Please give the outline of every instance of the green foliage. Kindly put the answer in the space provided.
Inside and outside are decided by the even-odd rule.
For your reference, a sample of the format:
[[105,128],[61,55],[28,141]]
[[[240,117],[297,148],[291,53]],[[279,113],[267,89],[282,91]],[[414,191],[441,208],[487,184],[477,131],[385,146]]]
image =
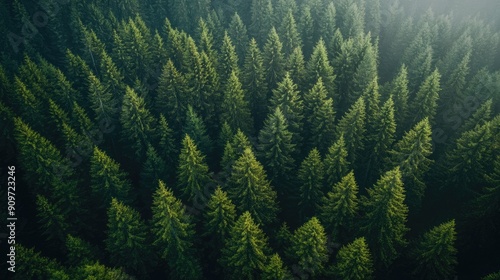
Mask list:
[[310,88],[314,86],[317,82],[320,77],[326,89],[328,97],[333,99],[335,90],[335,77],[333,67],[330,65],[324,40],[320,39],[314,48],[310,59],[308,60],[306,68],[307,82]]
[[348,158],[348,154],[343,134],[338,137],[337,141],[330,146],[325,156],[324,162],[325,170],[325,177],[327,186],[332,186],[336,183],[340,181],[348,172],[350,164],[347,159]]
[[250,12],[251,16],[251,24],[249,28],[250,33],[251,37],[255,38],[261,45],[263,43],[267,35],[273,24],[273,8],[271,0],[252,0],[251,8]]
[[159,180],[159,185],[154,195],[152,209],[153,217],[151,222],[154,239],[154,244],[158,250],[160,257],[167,262],[170,269],[170,277],[174,279],[201,279],[201,267],[199,261],[195,256],[194,243],[194,229],[191,221],[191,217],[185,213],[185,209],[181,201],[177,199],[169,188],[166,188],[163,182]]
[[397,75],[391,83],[390,91],[389,92],[389,96],[392,96],[394,100],[394,111],[396,123],[401,127],[405,122],[407,117],[408,111],[408,100],[409,96],[408,81],[407,67],[404,65],[402,65]]
[[322,274],[325,264],[328,259],[327,242],[327,237],[323,227],[316,217],[312,217],[312,218],[295,231],[293,235],[290,250],[297,259],[299,268],[313,277],[315,277]]
[[117,120],[118,106],[118,101],[116,98],[105,85],[101,83],[99,79],[91,73],[88,78],[89,88],[89,99],[91,104],[91,108],[94,112],[96,119],[97,123],[105,122],[110,123]]
[[145,223],[141,218],[139,213],[116,199],[113,198],[107,213],[108,217],[107,230],[107,237],[105,241],[106,249],[110,254],[110,258],[112,263],[119,266],[123,266],[133,271],[144,274],[147,274],[147,269],[154,257],[151,251],[151,247],[149,243],[148,229]]
[[302,214],[308,217],[316,211],[323,196],[323,188],[324,168],[319,151],[315,148],[309,152],[307,157],[302,162],[297,175],[299,183],[299,203]]
[[353,230],[358,211],[358,186],[355,179],[353,170],[343,177],[341,181],[333,185],[331,189],[321,201],[321,220],[327,229],[332,233],[332,237],[334,240],[343,241],[347,239],[349,235]]
[[366,129],[365,122],[366,124],[365,101],[361,96],[351,107],[340,120],[337,127],[337,135],[343,134],[345,140],[348,157],[348,161],[353,164],[355,164],[356,160],[364,149],[364,136]]
[[289,271],[284,265],[279,255],[277,254],[273,254],[269,259],[268,263],[263,270],[262,274],[260,278],[260,279],[267,280],[284,280],[289,279],[292,277]]
[[366,237],[369,245],[374,253],[375,264],[379,267],[387,267],[396,259],[399,254],[399,250],[407,244],[404,236],[408,229],[405,224],[407,219],[408,207],[404,204],[405,196],[405,192],[401,178],[401,173],[398,166],[382,175],[373,188],[368,189],[368,197],[363,197],[361,202],[363,211],[365,215],[360,228],[360,233]]
[[247,147],[243,153],[234,164],[233,169],[228,184],[228,192],[229,196],[240,212],[249,212],[258,224],[268,224],[275,220],[277,211],[276,194],[266,177],[263,167],[256,159],[251,149]]
[[455,221],[451,220],[433,228],[430,231],[426,232],[415,248],[412,252],[412,257],[415,261],[416,266],[413,272],[416,277],[423,279],[450,279],[455,274],[454,269],[457,264],[457,251],[455,247],[456,236],[455,225]]
[[80,280],[88,280],[90,279],[94,280],[101,279],[116,279],[131,280],[136,278],[126,274],[122,269],[118,268],[110,268],[103,265],[98,262],[89,264],[85,264],[77,268],[75,275],[76,279]]
[[221,161],[221,166],[225,176],[227,177],[231,174],[233,166],[235,162],[243,153],[247,148],[252,148],[252,144],[250,142],[248,138],[239,128],[235,135],[232,136],[226,143]]
[[283,48],[280,38],[275,28],[272,27],[269,32],[266,42],[263,49],[263,63],[265,71],[267,85],[271,90],[275,88],[278,83],[283,77],[285,64],[285,59],[282,48]]
[[410,112],[413,117],[413,123],[424,118],[428,118],[431,123],[436,115],[437,105],[437,101],[439,97],[440,87],[440,75],[437,69],[429,76],[428,76],[420,87],[419,90],[416,94],[414,99],[411,104]]
[[190,137],[203,154],[208,155],[212,150],[213,146],[212,142],[207,133],[207,129],[203,120],[194,110],[189,104],[186,113],[185,123],[183,127],[183,135],[189,135]]
[[86,265],[90,264],[100,256],[98,249],[91,244],[84,240],[78,237],[68,234],[66,238],[65,244],[67,252],[67,261],[71,266]]
[[269,250],[267,242],[267,238],[264,233],[259,227],[258,223],[255,223],[250,212],[245,211],[238,219],[232,228],[230,234],[222,251],[222,256],[220,260],[227,272],[227,276],[231,279],[259,279],[259,276],[265,268],[267,257]]
[[223,101],[221,107],[221,120],[228,123],[231,128],[235,131],[238,129],[240,129],[249,135],[253,130],[253,121],[251,117],[249,104],[245,96],[243,91],[242,86],[238,78],[237,73],[233,71],[230,76],[227,82],[223,97]]
[[69,225],[66,221],[68,217],[63,213],[61,209],[52,203],[51,203],[43,196],[38,195],[36,200],[38,221],[40,225],[43,235],[45,235],[48,241],[53,241],[53,240],[61,242],[65,239],[65,237],[68,232]]
[[297,48],[302,48],[302,42],[300,37],[292,10],[288,10],[288,11],[284,18],[283,18],[278,30],[279,34],[281,34],[281,40],[283,44],[283,51],[285,58],[288,58],[293,51]]
[[229,235],[230,231],[234,224],[236,217],[236,210],[234,205],[228,197],[227,192],[223,191],[219,185],[211,196],[207,204],[207,209],[204,215],[205,219],[205,225],[206,235],[211,235],[215,240],[216,245],[221,246]]
[[231,19],[229,26],[228,34],[232,40],[235,44],[236,53],[239,58],[239,61],[242,61],[245,56],[248,45],[249,40],[246,27],[237,12],[235,12]]
[[343,246],[339,251],[337,257],[338,261],[334,269],[336,274],[340,279],[351,280],[367,280],[373,278],[373,264],[368,246],[363,236],[354,240],[353,242]]
[[242,76],[242,85],[248,92],[252,114],[257,128],[260,128],[261,125],[267,112],[267,94],[268,90],[266,81],[262,55],[256,41],[252,37],[246,51]]
[[219,60],[219,66],[220,70],[219,71],[221,82],[224,84],[229,84],[233,73],[239,78],[240,72],[238,65],[238,57],[236,53],[235,47],[232,41],[227,32],[225,32],[221,48]]
[[51,279],[66,280],[70,279],[66,273],[64,268],[60,264],[54,260],[41,256],[39,252],[35,252],[33,248],[29,249],[20,244],[16,244],[16,261],[19,261],[19,265],[15,268],[15,272],[14,279]]

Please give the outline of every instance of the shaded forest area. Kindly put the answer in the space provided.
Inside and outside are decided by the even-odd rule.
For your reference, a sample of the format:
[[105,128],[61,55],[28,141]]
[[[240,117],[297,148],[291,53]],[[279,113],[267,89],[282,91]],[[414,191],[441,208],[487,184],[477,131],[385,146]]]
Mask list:
[[[8,166],[16,166],[16,210],[17,216],[16,271],[1,279],[259,279],[500,279],[500,87],[500,22],[494,0],[479,8],[484,14],[467,14],[468,10],[447,11],[445,0],[435,13],[420,1],[364,0],[178,0],[0,1],[0,146],[1,183],[5,186]],[[1,188],[0,197],[7,197],[6,188]],[[8,217],[2,205],[1,221]],[[3,261],[2,275],[8,272]]]

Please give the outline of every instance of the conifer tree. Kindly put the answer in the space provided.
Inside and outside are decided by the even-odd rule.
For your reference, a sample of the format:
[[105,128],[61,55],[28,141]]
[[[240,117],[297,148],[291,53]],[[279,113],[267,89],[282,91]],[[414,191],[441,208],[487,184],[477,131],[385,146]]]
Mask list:
[[65,245],[67,252],[68,263],[73,266],[77,266],[81,264],[85,265],[86,264],[92,264],[93,260],[99,258],[100,253],[96,247],[84,240],[76,236],[69,234],[66,237]]
[[66,71],[69,80],[73,82],[74,89],[81,93],[87,92],[89,88],[89,81],[88,79],[92,71],[87,63],[79,56],[75,54],[68,49],[67,48],[66,55]]
[[453,276],[455,272],[454,269],[457,264],[457,250],[455,247],[456,236],[455,221],[451,220],[433,228],[424,234],[422,238],[414,249],[411,254],[416,265],[413,274],[418,277],[424,279],[448,279]]
[[[157,135],[158,133],[157,139],[159,139],[158,148],[157,152],[165,163],[170,163],[175,161],[177,154],[177,149],[174,143],[174,133],[163,114],[160,114],[160,116],[157,128]],[[167,175],[170,176],[173,174],[172,170],[166,170]]]
[[148,234],[149,230],[137,211],[127,206],[113,197],[107,213],[108,217],[107,230],[107,237],[105,241],[106,249],[110,254],[111,261],[114,265],[123,266],[137,273],[147,274],[147,268],[154,259],[149,242]]
[[460,130],[462,133],[473,129],[477,126],[481,126],[485,124],[487,121],[491,120],[492,114],[492,107],[493,101],[492,99],[488,99],[470,116],[460,128]]
[[182,197],[188,201],[193,201],[197,196],[201,194],[211,181],[209,174],[209,170],[204,157],[195,144],[190,136],[186,134],[182,142],[182,147],[179,158],[177,173],[177,189],[182,193]]
[[228,197],[227,192],[223,191],[219,185],[207,203],[207,209],[204,215],[205,219],[205,234],[212,237],[213,242],[211,246],[218,250],[221,249],[225,241],[229,236],[231,229],[235,223],[236,215],[236,210],[234,205]]
[[250,110],[248,102],[245,98],[241,83],[238,78],[237,73],[233,71],[230,76],[228,81],[224,92],[223,101],[221,107],[221,120],[228,123],[231,128],[235,131],[239,129],[248,134],[251,134],[253,131],[253,121],[250,114]]
[[115,96],[109,90],[106,86],[102,84],[98,78],[92,74],[88,77],[89,89],[89,94],[90,106],[94,113],[95,114],[97,123],[103,123],[101,122],[111,123],[117,120],[118,116],[118,101]]
[[208,57],[211,61],[213,66],[217,68],[218,59],[217,52],[214,47],[214,41],[213,30],[210,29],[207,22],[202,18],[200,18],[197,31],[198,36],[197,37],[198,45],[200,52],[205,52]]
[[166,163],[158,154],[154,147],[150,144],[149,144],[146,151],[146,159],[143,164],[140,174],[141,195],[142,200],[148,205],[151,203],[150,198],[156,187],[158,180],[164,180],[166,172],[167,167]]
[[265,267],[269,250],[267,243],[267,238],[264,233],[259,227],[258,223],[255,223],[250,212],[245,211],[238,219],[232,228],[224,248],[222,250],[222,256],[220,260],[226,270],[227,276],[231,279],[258,279]]
[[329,187],[340,181],[344,176],[348,174],[350,164],[347,159],[348,158],[348,154],[343,134],[341,134],[338,138],[329,148],[325,156],[324,162],[325,172],[326,185]]
[[340,120],[337,127],[337,135],[343,134],[345,139],[346,147],[348,155],[348,161],[353,164],[355,164],[357,159],[364,148],[364,134],[366,130],[365,124],[366,120],[365,109],[365,101],[361,96],[351,107]]
[[300,35],[297,30],[297,26],[295,20],[292,10],[289,10],[286,14],[281,23],[278,30],[279,34],[281,34],[281,39],[283,46],[283,53],[285,58],[288,58],[295,48],[302,48],[302,43]]
[[273,94],[270,100],[270,106],[269,111],[272,112],[278,107],[286,119],[286,123],[292,135],[292,142],[299,147],[302,142],[302,134],[303,106],[303,102],[300,97],[296,85],[287,72],[282,81],[278,84],[277,88],[273,90]]
[[154,125],[155,120],[147,108],[143,98],[139,97],[131,87],[127,87],[127,88],[123,102],[120,119],[123,129],[123,136],[127,143],[132,147],[135,152],[135,155],[140,158],[144,158],[146,151],[147,145],[152,143],[155,134]]
[[220,83],[218,74],[212,61],[205,52],[201,52],[198,60],[197,58],[195,68],[193,80],[193,86],[191,90],[195,92],[193,98],[197,100],[193,105],[198,105],[200,112],[209,124],[215,126],[217,121],[216,120],[219,113],[218,109],[221,103],[220,92],[219,94],[220,87]]
[[229,196],[240,212],[249,211],[258,224],[268,224],[275,220],[277,210],[276,197],[276,193],[272,188],[266,177],[263,167],[256,159],[251,149],[247,148],[235,163],[228,183],[228,192]]
[[324,40],[320,39],[314,48],[311,56],[308,62],[306,67],[307,83],[311,89],[315,85],[320,77],[326,89],[327,93],[327,97],[334,99],[335,86],[334,82],[335,78],[333,67],[330,65]]
[[323,227],[316,217],[313,217],[295,231],[292,238],[292,243],[289,249],[296,258],[300,269],[313,277],[316,277],[322,274],[325,264],[328,259],[327,242],[327,237]]
[[322,200],[321,203],[321,220],[325,226],[331,233],[334,240],[341,241],[345,241],[349,233],[352,233],[354,223],[358,210],[358,200],[357,195],[359,189],[354,176],[354,172],[350,171],[347,175],[342,178],[342,180],[332,186],[330,190]]
[[219,68],[220,68],[219,72],[221,81],[223,85],[229,82],[233,73],[239,78],[240,74],[238,63],[238,57],[236,53],[235,47],[232,41],[227,32],[225,32],[221,48],[219,62]]
[[212,141],[209,137],[207,133],[207,129],[203,120],[194,110],[189,104],[186,113],[185,123],[183,127],[183,135],[189,135],[192,140],[204,155],[208,155],[212,150],[213,146]]
[[311,15],[311,10],[309,4],[304,4],[301,8],[301,13],[298,22],[299,30],[301,34],[302,40],[304,44],[304,48],[303,49],[305,57],[309,57],[312,52],[313,45],[314,41],[313,39],[314,31],[314,21]]
[[306,76],[304,57],[302,52],[302,48],[298,47],[293,49],[286,62],[286,70],[289,74],[291,79],[296,82],[297,85],[300,86],[300,91],[305,92],[306,90],[304,83]]
[[284,266],[283,262],[278,254],[273,254],[269,259],[267,264],[264,268],[261,276],[260,279],[267,280],[282,280],[291,279],[292,277],[288,269]]
[[362,57],[360,60],[353,78],[354,88],[354,95],[350,97],[352,101],[356,100],[360,96],[369,90],[373,81],[377,82],[378,77],[377,72],[377,52],[369,41],[364,49]]
[[248,93],[249,100],[253,117],[255,121],[256,128],[260,128],[267,113],[267,98],[268,90],[265,75],[262,54],[257,44],[256,40],[252,38],[249,43],[245,57],[242,78],[242,84]]
[[239,59],[238,61],[243,62],[243,58],[245,57],[247,47],[248,47],[249,38],[247,32],[247,28],[236,11],[231,19],[229,26],[228,34],[234,43],[235,45],[236,53]]
[[404,236],[408,229],[405,224],[407,219],[408,207],[404,204],[405,194],[399,166],[382,175],[373,188],[368,189],[368,197],[362,197],[362,203],[363,213],[366,213],[360,228],[360,233],[365,236],[372,249],[377,266],[386,267],[390,265],[397,257],[399,253],[398,251],[407,244]]
[[289,132],[286,120],[279,106],[277,107],[273,113],[268,115],[268,116],[264,123],[264,126],[259,133],[259,142],[258,149],[260,157],[263,161],[269,173],[270,179],[280,181],[289,179],[288,175],[294,166],[294,160],[292,156],[294,152],[295,146],[292,142],[292,134]]
[[400,131],[402,126],[405,122],[407,118],[408,110],[408,100],[409,96],[408,81],[407,67],[403,64],[400,69],[397,75],[391,83],[390,91],[389,92],[389,96],[393,95],[392,96],[394,101],[394,109],[395,119]]
[[429,75],[422,84],[419,89],[412,101],[410,110],[411,114],[413,123],[424,118],[428,118],[432,124],[434,118],[436,114],[437,106],[437,102],[439,97],[440,87],[440,75],[437,69]]
[[226,178],[229,177],[232,171],[232,168],[236,160],[242,155],[244,151],[248,148],[252,149],[252,145],[249,140],[247,136],[239,129],[226,143],[221,161],[221,167],[223,172]]
[[318,26],[319,24],[318,29],[320,36],[324,38],[327,44],[325,45],[330,46],[330,42],[334,36],[334,34],[337,28],[336,25],[336,11],[335,6],[333,2],[331,2],[327,4],[326,8],[323,12],[324,16],[323,15],[323,20],[319,21]]
[[364,23],[365,25],[364,19],[365,15],[362,7],[358,6],[356,2],[352,1],[348,1],[350,4],[343,15],[340,21],[337,22],[343,23],[339,26],[342,33],[346,38],[355,38],[363,35],[364,31]]
[[186,214],[182,202],[176,198],[171,190],[165,186],[163,182],[159,180],[159,185],[153,197],[153,203],[152,210],[153,216],[151,221],[154,238],[153,244],[159,249],[159,254],[162,259],[168,262],[168,266],[170,270],[170,277],[174,279],[201,279],[201,267],[199,261],[195,256],[194,241],[194,227],[190,216]]
[[94,147],[93,154],[91,158],[90,173],[91,180],[90,185],[93,193],[96,198],[98,198],[100,208],[107,208],[112,199],[115,198],[128,204],[132,200],[131,185],[125,172],[121,170],[119,163],[112,159],[103,151],[96,147]]
[[423,176],[429,169],[433,161],[429,157],[432,152],[431,134],[432,134],[429,122],[427,117],[415,125],[416,126],[405,134],[402,139],[395,144],[393,149],[389,152],[391,157],[392,167],[399,166],[405,187],[408,206],[419,208],[423,196],[425,191],[425,184]]
[[354,240],[353,242],[343,246],[339,251],[337,257],[338,261],[334,268],[335,273],[340,279],[351,280],[367,280],[373,278],[373,264],[370,251],[364,237],[362,237]]
[[275,89],[277,84],[282,78],[284,73],[285,61],[282,48],[283,46],[276,30],[273,26],[269,32],[266,42],[263,49],[263,63],[265,71],[267,85],[270,90]]
[[263,44],[266,37],[273,24],[273,8],[271,0],[252,0],[251,8],[250,12],[251,16],[251,24],[249,27],[250,35],[255,38],[259,44]]
[[65,236],[69,233],[70,226],[67,221],[68,217],[64,213],[58,206],[51,202],[45,197],[39,194],[36,199],[37,212],[38,222],[42,233],[46,238],[47,241],[53,241],[62,242],[65,240]]
[[110,92],[118,101],[120,103],[122,99],[126,88],[125,87],[124,78],[122,74],[117,66],[113,61],[111,57],[103,50],[101,56],[102,58],[99,67],[99,72],[101,75],[100,79],[106,90],[107,88]]
[[29,249],[24,246],[20,244],[16,244],[16,258],[19,262],[19,265],[15,269],[15,279],[69,279],[69,277],[66,273],[66,271],[62,265],[58,262],[52,259],[47,258],[42,256],[32,248]]
[[319,151],[315,148],[309,152],[307,157],[302,162],[297,175],[299,183],[299,203],[301,210],[303,216],[309,217],[316,212],[316,209],[319,208],[319,203],[324,194],[323,189],[324,168]]
[[335,127],[334,125],[335,117],[332,98],[327,98],[327,91],[323,84],[322,78],[320,77],[317,82],[309,92],[304,97],[304,108],[305,122],[307,144],[309,143],[308,147],[317,147],[321,152],[325,152],[330,145],[335,133]]

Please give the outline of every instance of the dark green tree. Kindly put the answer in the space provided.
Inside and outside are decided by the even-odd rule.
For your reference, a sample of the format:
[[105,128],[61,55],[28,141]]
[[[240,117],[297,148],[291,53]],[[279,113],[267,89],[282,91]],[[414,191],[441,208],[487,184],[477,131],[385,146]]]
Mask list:
[[437,103],[439,97],[440,87],[440,75],[437,69],[429,75],[422,84],[419,89],[411,103],[410,108],[410,114],[412,117],[412,123],[415,123],[419,120],[426,118],[432,123],[435,116],[438,104]]
[[308,155],[302,162],[297,174],[299,186],[299,203],[302,215],[309,217],[313,215],[319,207],[319,203],[324,194],[323,189],[324,168],[319,151],[315,148],[310,151]]
[[167,168],[167,164],[160,156],[152,145],[148,145],[146,152],[146,159],[143,164],[140,174],[140,184],[141,188],[139,192],[142,200],[146,205],[150,205],[151,201],[151,197],[156,188],[156,186],[159,180],[164,180]]
[[242,155],[244,151],[248,148],[252,149],[253,147],[248,138],[239,128],[238,130],[226,143],[223,153],[221,161],[221,167],[225,177],[228,178],[232,172],[232,168],[237,159]]
[[288,269],[284,266],[283,262],[278,254],[273,254],[272,256],[267,259],[269,259],[267,264],[264,268],[262,273],[260,279],[267,280],[282,280],[291,279],[292,277]]
[[240,129],[247,134],[251,134],[253,131],[253,121],[251,117],[249,105],[236,72],[233,71],[230,76],[225,88],[222,105],[221,106],[221,121],[227,122],[233,131]]
[[302,52],[302,48],[296,47],[291,53],[287,59],[285,69],[289,74],[291,79],[297,83],[300,87],[300,91],[305,92],[306,90],[304,83],[306,76],[304,57]]
[[219,185],[207,203],[207,209],[204,214],[205,222],[205,234],[212,237],[214,244],[211,245],[217,249],[221,249],[225,241],[228,237],[236,219],[236,210],[234,205],[228,197],[227,192],[223,191]]
[[205,156],[211,153],[213,146],[212,140],[210,138],[207,133],[207,129],[205,124],[203,120],[194,110],[191,105],[188,105],[186,113],[185,123],[183,127],[183,133],[184,135],[188,134],[199,149]]
[[95,246],[84,240],[76,236],[68,234],[66,238],[65,244],[67,252],[67,261],[70,265],[75,266],[81,265],[92,264],[94,260],[99,258],[100,254],[98,250]]
[[343,134],[341,134],[338,138],[329,148],[325,156],[324,162],[325,172],[326,185],[329,187],[340,181],[347,174],[349,170],[350,164],[347,159],[348,158],[348,154]]
[[317,82],[320,77],[326,89],[328,97],[333,99],[335,90],[335,77],[333,67],[330,65],[324,40],[320,39],[314,48],[311,56],[307,63],[306,67],[306,71],[308,88],[312,88]]
[[234,43],[235,45],[236,53],[239,59],[242,63],[244,58],[247,51],[246,50],[248,46],[249,38],[247,32],[247,28],[236,11],[231,19],[229,26],[228,34]]
[[36,199],[37,213],[38,220],[42,235],[46,237],[47,241],[64,242],[66,236],[69,232],[70,225],[67,221],[68,217],[64,213],[56,204],[49,202],[45,196],[38,195]]
[[235,163],[228,183],[228,192],[229,196],[240,212],[249,211],[255,219],[258,224],[268,224],[275,220],[277,210],[276,197],[276,193],[272,188],[267,178],[263,167],[256,159],[251,149],[247,148]]
[[360,228],[360,233],[366,237],[369,245],[374,253],[375,262],[378,266],[387,267],[396,259],[399,254],[399,250],[407,244],[404,236],[408,229],[405,224],[407,219],[408,207],[404,204],[405,194],[399,166],[382,175],[373,188],[367,189],[368,193],[368,197],[362,197],[361,203],[363,211],[365,215]]
[[227,32],[225,32],[221,48],[219,60],[219,71],[220,79],[223,85],[228,84],[231,77],[233,73],[239,78],[240,74],[238,63],[238,57],[236,53],[235,47],[232,41]]
[[263,49],[263,61],[268,89],[272,90],[275,89],[278,83],[282,78],[284,73],[285,61],[282,48],[283,46],[276,30],[273,26],[269,32],[266,42]]
[[325,265],[328,259],[327,242],[327,237],[323,227],[316,217],[312,217],[312,218],[295,231],[292,238],[292,242],[289,250],[295,257],[297,259],[300,270],[314,277],[316,277],[322,274]]
[[94,112],[96,119],[97,123],[105,122],[110,123],[117,120],[118,116],[119,108],[119,102],[114,94],[103,84],[100,81],[97,77],[92,74],[88,78],[90,107]]
[[273,8],[271,0],[252,0],[251,8],[250,12],[251,16],[251,23],[249,29],[251,37],[256,38],[257,42],[261,43],[262,45],[269,31],[273,25]]
[[153,197],[153,203],[152,210],[153,216],[151,221],[154,238],[153,244],[158,250],[160,257],[167,262],[170,270],[169,276],[173,279],[201,279],[201,267],[194,248],[194,226],[189,215],[185,213],[185,208],[181,201],[177,199],[169,188],[166,188],[163,182],[159,180],[159,185]]
[[455,267],[457,264],[457,250],[455,247],[456,236],[455,221],[451,220],[433,228],[429,231],[425,233],[414,249],[411,254],[416,265],[413,274],[421,279],[450,279],[455,273]]
[[290,9],[282,20],[280,25],[278,31],[281,36],[281,40],[283,45],[283,51],[285,58],[288,58],[295,48],[302,48],[302,43],[300,35],[298,31],[294,16]]
[[373,278],[373,264],[370,251],[364,237],[354,239],[352,243],[342,246],[337,255],[337,263],[334,268],[334,272],[340,279],[351,280],[367,280]]
[[401,131],[403,125],[404,125],[407,118],[408,110],[408,101],[409,95],[408,80],[407,67],[403,64],[400,69],[397,75],[391,83],[389,92],[389,96],[393,95],[392,96],[394,101],[394,113],[396,122],[398,125],[398,131]]
[[355,164],[360,155],[364,148],[364,136],[366,129],[365,124],[366,120],[365,109],[365,101],[361,96],[351,107],[340,120],[337,127],[337,135],[343,134],[345,139],[346,147],[348,154],[348,159],[350,163]]

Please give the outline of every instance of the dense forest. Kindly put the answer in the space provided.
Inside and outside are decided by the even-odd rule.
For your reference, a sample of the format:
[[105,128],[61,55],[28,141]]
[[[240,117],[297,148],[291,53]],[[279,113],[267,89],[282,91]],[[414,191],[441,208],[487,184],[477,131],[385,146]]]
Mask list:
[[[0,0],[0,137],[1,221],[16,215],[15,244],[7,245],[7,234],[1,235],[3,257],[15,248],[15,273],[4,260],[0,279],[478,279],[489,280],[500,279],[500,27],[498,1],[490,1],[481,9],[452,11],[437,2],[435,11],[426,1],[388,0],[50,0]],[[15,208],[7,208],[8,183],[15,176]]]

